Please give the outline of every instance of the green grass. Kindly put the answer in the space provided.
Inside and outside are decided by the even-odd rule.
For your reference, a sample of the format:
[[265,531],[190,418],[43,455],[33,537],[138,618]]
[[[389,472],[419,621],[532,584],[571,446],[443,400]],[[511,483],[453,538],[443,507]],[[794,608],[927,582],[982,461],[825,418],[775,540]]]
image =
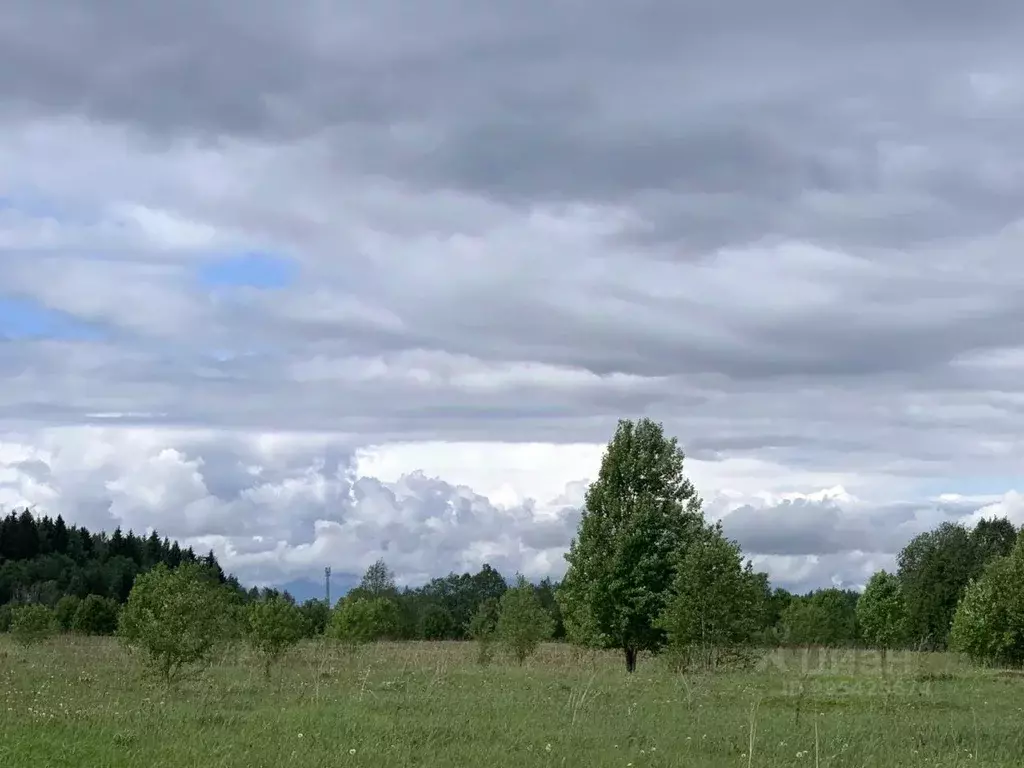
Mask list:
[[1018,766],[1024,754],[1024,678],[1012,673],[963,667],[951,655],[894,653],[884,680],[875,653],[774,653],[754,672],[681,675],[670,673],[659,660],[643,658],[636,676],[626,676],[617,655],[577,656],[568,648],[549,644],[522,668],[502,662],[483,669],[475,664],[472,645],[436,643],[373,646],[349,655],[342,650],[311,643],[294,652],[267,682],[242,650],[170,688],[148,677],[138,661],[109,639],[61,638],[43,646],[22,648],[0,638],[0,767],[13,768],[136,766],[204,767],[437,766],[499,768],[526,766],[856,766]]

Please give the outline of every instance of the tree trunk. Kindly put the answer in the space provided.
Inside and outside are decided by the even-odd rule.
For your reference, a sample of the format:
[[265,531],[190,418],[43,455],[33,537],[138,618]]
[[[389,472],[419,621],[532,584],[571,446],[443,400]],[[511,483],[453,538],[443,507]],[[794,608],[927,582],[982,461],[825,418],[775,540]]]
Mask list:
[[633,673],[636,668],[637,651],[633,648],[628,647],[624,649],[626,666],[628,673]]

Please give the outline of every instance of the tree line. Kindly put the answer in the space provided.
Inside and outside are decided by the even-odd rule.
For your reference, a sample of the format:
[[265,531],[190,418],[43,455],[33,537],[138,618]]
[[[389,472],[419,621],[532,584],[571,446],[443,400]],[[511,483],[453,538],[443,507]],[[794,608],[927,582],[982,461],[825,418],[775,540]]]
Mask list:
[[725,536],[720,524],[705,520],[700,496],[683,471],[684,454],[657,422],[622,420],[603,455],[597,480],[588,489],[579,528],[566,556],[568,567],[563,581],[532,584],[518,576],[512,585],[488,564],[477,573],[451,574],[415,588],[398,588],[384,560],[370,566],[359,585],[333,607],[318,599],[298,604],[290,594],[270,588],[247,590],[223,571],[212,552],[202,557],[154,533],[144,538],[117,529],[109,536],[22,511],[0,519],[0,631],[14,627],[18,611],[31,631],[58,630],[131,636],[130,604],[152,580],[187,573],[191,586],[178,584],[180,594],[205,595],[219,605],[218,622],[234,616],[224,634],[240,637],[260,627],[288,624],[287,637],[331,636],[349,644],[385,640],[477,640],[485,658],[496,641],[522,649],[542,640],[565,640],[581,646],[619,649],[630,672],[641,653],[669,652],[677,663],[713,665],[748,656],[752,649],[789,645],[866,646],[886,650],[898,648],[955,649],[984,662],[1024,663],[1024,536],[1006,519],[981,520],[973,529],[951,521],[914,538],[898,555],[896,571],[875,573],[864,592],[829,587],[798,596],[771,586],[767,574],[755,571],[736,543]]

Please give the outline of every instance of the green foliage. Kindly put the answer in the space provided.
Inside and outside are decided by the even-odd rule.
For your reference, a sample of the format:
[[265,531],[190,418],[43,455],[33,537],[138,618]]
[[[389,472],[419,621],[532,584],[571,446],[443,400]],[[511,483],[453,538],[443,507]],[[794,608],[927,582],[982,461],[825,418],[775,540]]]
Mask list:
[[753,572],[749,564],[745,567],[739,545],[725,538],[719,523],[706,528],[700,537],[686,548],[679,564],[672,596],[657,625],[666,631],[670,648],[676,661],[686,666],[695,662],[711,667],[715,665],[721,654],[751,643],[760,627],[760,620],[763,610],[764,592],[760,575]]
[[557,585],[548,578],[543,578],[535,587],[536,594],[541,604],[549,614],[552,620],[552,639],[561,640],[565,638],[566,632],[561,608],[557,600]]
[[350,648],[388,638],[393,636],[397,623],[397,610],[394,602],[386,598],[372,598],[349,595],[334,610],[328,630],[329,636]]
[[831,588],[815,591],[807,595],[792,598],[783,613],[781,620],[781,640],[788,645],[820,645],[836,647],[853,645],[857,640],[858,635],[856,607],[859,596],[855,591]]
[[359,585],[352,590],[348,595],[355,597],[374,599],[375,598],[394,598],[398,593],[393,574],[389,569],[383,559],[379,559],[366,570]]
[[539,599],[533,586],[521,575],[517,575],[516,585],[505,592],[500,601],[500,609],[497,625],[497,634],[503,644],[519,665],[523,664],[528,657],[533,654],[540,643],[550,638],[553,631],[553,622],[549,613],[544,608]]
[[97,595],[88,595],[79,605],[72,620],[71,629],[77,633],[87,635],[114,635],[117,629],[119,614],[121,609],[119,604],[113,599]]
[[907,612],[900,581],[896,575],[882,570],[872,576],[857,603],[856,614],[862,638],[871,646],[886,651],[900,646],[906,642]]
[[971,532],[971,542],[975,551],[975,556],[982,568],[990,561],[996,558],[1009,555],[1016,544],[1018,532],[1011,521],[1006,518],[988,518],[980,520]]
[[675,438],[667,439],[662,426],[646,418],[636,422],[622,419],[604,455],[597,480],[588,489],[578,533],[566,555],[569,566],[558,595],[568,638],[577,644],[624,649],[627,667],[632,672],[638,650],[658,651],[667,638],[657,622],[669,600],[675,577],[675,568],[686,546],[703,527],[701,501],[690,481],[683,474],[683,455]]
[[766,627],[776,628],[780,623],[784,613],[794,598],[794,595],[784,588],[776,588],[768,593],[764,609],[764,620],[763,622]]
[[484,665],[489,663],[493,657],[494,643],[497,637],[498,622],[501,610],[500,599],[490,598],[480,604],[470,621],[468,627],[468,633],[470,637],[477,645],[478,650],[477,659],[478,663]]
[[23,645],[30,645],[42,642],[50,638],[56,633],[58,626],[53,612],[49,607],[39,604],[26,604],[13,607],[10,632],[16,641]]
[[907,608],[907,631],[911,642],[940,650],[946,647],[953,618],[959,601],[970,581],[979,576],[987,563],[1009,550],[1013,543],[1013,526],[1008,521],[982,520],[971,533],[961,524],[944,523],[934,530],[915,537],[901,552],[898,559],[898,574]]
[[400,599],[406,617],[404,637],[416,637],[424,639],[421,630],[432,625],[423,623],[426,614],[435,612],[435,606],[440,606],[451,616],[452,626],[447,639],[468,639],[468,626],[474,614],[482,603],[492,599],[498,600],[507,588],[506,580],[490,565],[484,564],[479,572],[458,574],[452,573],[445,577],[433,579],[421,588],[403,592]]
[[980,578],[974,581],[968,586],[955,614],[950,635],[950,644],[953,649],[966,654],[974,660],[983,663],[1016,666],[1024,665],[1024,539],[1016,545],[1010,556],[996,558],[989,562]]
[[71,630],[75,615],[81,603],[81,599],[74,595],[65,595],[57,601],[54,611],[55,618],[60,630],[66,632]]
[[330,620],[331,613],[330,608],[325,600],[311,599],[303,602],[300,608],[304,623],[304,636],[308,638],[316,637],[324,634]]
[[302,611],[296,604],[279,595],[269,599],[259,601],[248,606],[245,628],[246,637],[253,650],[261,660],[265,676],[270,676],[272,666],[291,648],[297,644],[306,633],[307,623]]
[[143,650],[147,655],[153,667],[165,681],[169,681],[184,668],[208,662],[217,646],[226,639],[230,631],[231,612],[226,590],[210,579],[206,568],[197,564],[186,564],[172,570],[161,564],[137,578],[119,618],[118,634],[125,645]]
[[[204,562],[218,579],[240,592],[237,580],[225,576],[212,553],[200,558],[191,548],[183,549],[178,544],[159,537],[155,531],[148,537],[137,536],[131,531],[123,532],[119,527],[109,534],[67,525],[61,517],[36,516],[26,509],[0,517],[0,603],[40,603],[54,607],[61,597],[69,595],[83,599],[90,594],[105,596],[122,603],[126,600],[137,575],[160,563],[172,568],[184,563]],[[64,613],[62,622],[74,614]]]
[[450,638],[455,632],[455,623],[450,611],[440,604],[431,604],[426,606],[421,615],[419,634],[425,640],[442,640]]
[[0,606],[0,633],[6,633],[10,631],[12,620],[12,605],[5,604]]

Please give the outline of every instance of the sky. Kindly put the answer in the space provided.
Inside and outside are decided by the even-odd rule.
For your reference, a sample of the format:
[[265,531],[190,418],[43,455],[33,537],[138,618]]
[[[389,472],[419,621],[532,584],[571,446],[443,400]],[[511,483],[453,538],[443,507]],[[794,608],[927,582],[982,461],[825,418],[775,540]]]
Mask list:
[[862,585],[915,535],[942,523],[1002,515],[1024,524],[1024,50],[1024,5],[1008,0],[866,0],[860,3],[658,0],[466,1],[183,0],[165,3],[4,0],[0,19],[0,506],[25,506],[93,528],[159,532],[216,554],[245,583],[282,584],[318,579],[328,564],[342,580],[383,557],[404,585],[489,563],[506,574],[561,577],[584,493],[619,418],[653,417],[678,438],[705,509],[779,585],[792,589]]

